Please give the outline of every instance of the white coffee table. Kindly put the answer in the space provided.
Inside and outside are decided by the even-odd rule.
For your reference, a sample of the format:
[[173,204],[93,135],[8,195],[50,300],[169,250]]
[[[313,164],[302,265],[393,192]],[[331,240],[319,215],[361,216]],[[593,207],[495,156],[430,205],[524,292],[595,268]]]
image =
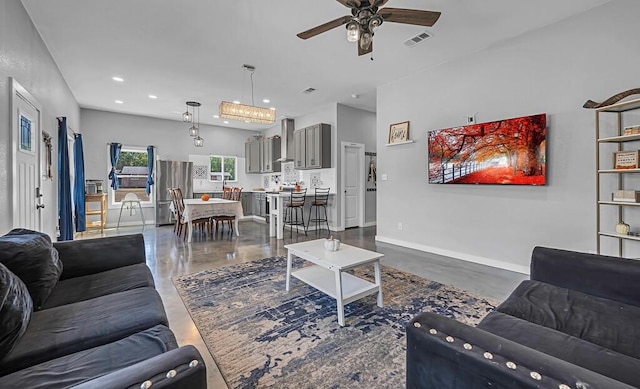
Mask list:
[[[325,250],[324,245],[325,238],[316,240],[286,245],[284,247],[288,249],[287,260],[286,291],[290,290],[290,277],[292,276],[336,299],[337,303],[338,321],[339,325],[344,327],[344,305],[372,294],[377,294],[377,305],[383,308],[383,301],[381,284],[380,259],[384,255],[379,253],[344,244],[340,244],[340,249],[334,252]],[[369,264],[373,264],[375,272],[375,284],[345,272],[346,270]],[[295,256],[316,264],[291,272],[292,259]]]

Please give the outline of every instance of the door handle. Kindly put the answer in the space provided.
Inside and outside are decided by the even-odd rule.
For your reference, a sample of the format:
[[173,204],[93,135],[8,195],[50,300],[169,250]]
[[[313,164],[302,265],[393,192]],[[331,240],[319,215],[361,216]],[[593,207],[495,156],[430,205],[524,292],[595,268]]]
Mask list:
[[44,204],[37,204],[37,209],[41,209],[46,207],[45,206]]

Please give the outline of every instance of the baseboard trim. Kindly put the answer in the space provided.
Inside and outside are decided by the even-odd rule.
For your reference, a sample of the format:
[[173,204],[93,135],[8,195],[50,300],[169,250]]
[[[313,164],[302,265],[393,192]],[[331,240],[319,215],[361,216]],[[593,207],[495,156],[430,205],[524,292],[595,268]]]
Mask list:
[[493,259],[477,256],[467,254],[435,247],[409,242],[387,237],[376,235],[375,240],[381,242],[422,251],[454,258],[470,262],[524,274],[530,274],[529,267],[525,266],[517,265]]
[[369,222],[363,223],[365,224],[361,227],[367,227],[376,226],[377,224],[377,222],[375,221],[371,221],[373,222]]

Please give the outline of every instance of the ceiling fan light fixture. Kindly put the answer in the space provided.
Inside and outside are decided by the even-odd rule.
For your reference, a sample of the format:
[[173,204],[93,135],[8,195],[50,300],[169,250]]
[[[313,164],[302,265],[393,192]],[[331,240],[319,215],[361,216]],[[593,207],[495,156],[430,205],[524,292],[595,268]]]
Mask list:
[[373,34],[367,31],[362,34],[360,39],[359,42],[360,48],[364,50],[369,48],[370,44],[371,46],[372,38]]
[[351,21],[346,25],[347,33],[347,41],[352,42],[356,42],[359,40],[360,32],[359,24],[355,21]]
[[377,15],[372,17],[371,17],[369,21],[368,22],[368,27],[371,32],[373,32],[382,24],[383,20],[381,16]]

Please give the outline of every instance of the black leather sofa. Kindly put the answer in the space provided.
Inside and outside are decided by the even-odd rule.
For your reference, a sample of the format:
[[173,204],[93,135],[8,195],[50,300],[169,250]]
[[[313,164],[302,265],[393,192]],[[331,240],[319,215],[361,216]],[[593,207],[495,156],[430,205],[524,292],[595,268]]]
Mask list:
[[505,301],[483,319],[477,327],[471,327],[442,316],[431,313],[420,314],[407,324],[407,388],[507,388],[610,389],[640,387],[640,261],[540,247],[536,247],[532,254],[530,279],[521,283]]
[[166,314],[160,297],[155,289],[151,272],[145,263],[145,248],[142,234],[56,243],[52,244],[48,236],[28,230],[15,230],[0,238],[0,356],[0,388],[130,388],[206,388],[206,369],[200,354],[193,346],[178,347],[175,337],[169,328]]

